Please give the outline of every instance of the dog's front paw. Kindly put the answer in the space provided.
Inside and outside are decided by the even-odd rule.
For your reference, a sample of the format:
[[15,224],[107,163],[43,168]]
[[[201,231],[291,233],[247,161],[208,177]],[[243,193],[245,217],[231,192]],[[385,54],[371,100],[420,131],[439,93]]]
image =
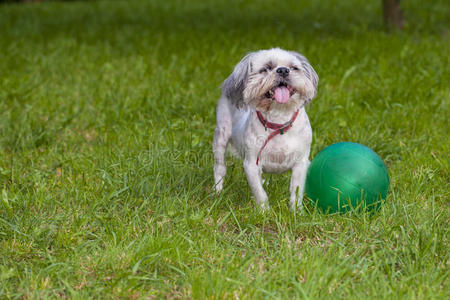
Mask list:
[[304,215],[304,211],[302,203],[296,202],[291,202],[290,207],[290,209],[292,213],[296,213],[300,215]]
[[266,197],[260,198],[256,198],[256,204],[259,209],[263,212],[270,210],[270,207],[269,202],[267,196],[265,195]]
[[219,196],[221,192],[223,189],[223,185],[222,181],[218,182],[214,187],[214,188],[216,196]]
[[268,201],[263,201],[265,202],[258,203],[258,205],[260,209],[263,213],[268,211],[270,209],[270,205],[269,205]]

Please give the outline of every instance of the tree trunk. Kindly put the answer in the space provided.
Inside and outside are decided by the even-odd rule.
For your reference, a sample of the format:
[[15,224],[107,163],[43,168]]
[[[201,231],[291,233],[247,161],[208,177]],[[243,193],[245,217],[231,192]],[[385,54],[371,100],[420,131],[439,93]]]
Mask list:
[[403,25],[403,16],[402,11],[400,5],[400,0],[382,0],[383,4],[383,11],[384,23],[387,28],[389,28],[402,29]]

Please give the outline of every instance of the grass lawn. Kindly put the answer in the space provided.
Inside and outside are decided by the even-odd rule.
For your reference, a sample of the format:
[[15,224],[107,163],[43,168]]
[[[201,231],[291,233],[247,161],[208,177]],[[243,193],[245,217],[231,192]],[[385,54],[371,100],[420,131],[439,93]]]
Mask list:
[[[403,33],[388,33],[383,30],[380,0],[230,1],[154,1],[56,2],[33,4],[0,4],[0,298],[214,298],[257,299],[261,298],[346,299],[380,298],[415,299],[450,297],[449,268],[450,39],[450,6],[447,1],[402,1],[406,23]],[[311,158],[327,145],[341,141],[359,142],[373,148],[387,164],[392,182],[386,202],[376,214],[321,215],[309,204],[303,216],[291,214],[288,208],[289,174],[266,176],[271,210],[263,215],[255,207],[240,160],[229,159],[225,192],[219,197],[212,196],[213,177],[211,144],[215,125],[215,105],[220,94],[219,86],[242,56],[250,51],[277,46],[297,51],[307,56],[320,77],[318,96],[307,109],[314,133]]]

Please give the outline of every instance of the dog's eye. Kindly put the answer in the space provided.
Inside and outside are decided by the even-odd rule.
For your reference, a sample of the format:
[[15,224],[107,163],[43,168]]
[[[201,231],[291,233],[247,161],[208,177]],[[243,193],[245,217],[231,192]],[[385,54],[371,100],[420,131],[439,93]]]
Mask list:
[[270,71],[273,69],[272,66],[267,66],[263,68],[258,72],[261,73],[262,73]]
[[290,68],[293,70],[296,71],[300,70],[299,69],[299,68],[295,66],[294,66]]

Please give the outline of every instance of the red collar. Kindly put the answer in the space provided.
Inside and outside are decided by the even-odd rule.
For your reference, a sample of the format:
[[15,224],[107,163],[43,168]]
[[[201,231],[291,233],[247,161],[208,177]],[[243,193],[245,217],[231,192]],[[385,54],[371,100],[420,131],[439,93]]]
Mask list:
[[276,130],[272,132],[267,138],[260,150],[257,157],[256,164],[258,165],[260,157],[262,151],[270,140],[274,137],[279,134],[281,135],[288,131],[293,125],[293,123],[295,120],[299,112],[299,110],[297,110],[293,115],[289,121],[283,124],[273,123],[266,120],[262,114],[258,111],[256,111],[259,120],[265,128],[267,131],[267,127],[268,128]]

